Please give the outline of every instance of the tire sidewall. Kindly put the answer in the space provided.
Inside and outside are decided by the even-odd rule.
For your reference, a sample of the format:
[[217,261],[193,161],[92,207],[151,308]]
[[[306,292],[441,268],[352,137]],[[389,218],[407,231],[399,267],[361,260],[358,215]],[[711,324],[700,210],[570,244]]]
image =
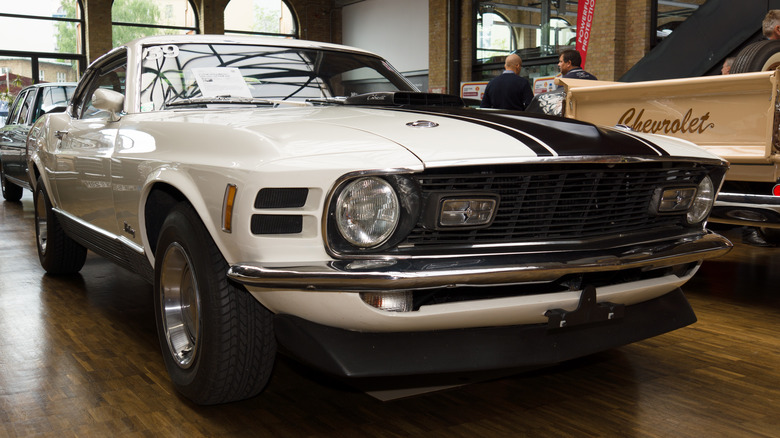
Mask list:
[[[211,333],[219,324],[208,310],[216,307],[215,298],[211,292],[218,289],[216,272],[218,269],[209,262],[203,242],[210,238],[201,225],[193,222],[199,219],[189,207],[177,206],[163,223],[155,254],[155,277],[154,294],[155,316],[159,341],[166,367],[173,383],[180,392],[191,399],[200,399],[208,389],[199,382],[204,381],[203,375],[214,373],[218,364],[213,362],[217,355],[211,353],[213,340]],[[162,265],[166,251],[174,244],[178,244],[188,257],[198,291],[199,311],[199,330],[196,349],[191,365],[187,368],[182,368],[173,357],[169,346],[165,328],[161,279]]]
[[0,161],[0,187],[2,191],[2,195],[4,199],[12,202],[16,202],[20,200],[22,196],[23,192],[21,187],[17,186],[6,179],[4,171],[2,169],[2,164]]
[[[34,206],[35,222],[35,232],[36,246],[41,265],[45,268],[49,265],[49,252],[43,249],[40,242],[40,228],[38,218],[45,218],[47,224],[47,228],[51,228],[54,218],[54,213],[46,190],[43,181],[39,179],[36,185],[33,202]],[[39,211],[39,200],[42,199],[44,208],[43,212]],[[47,239],[50,238],[47,234]]]
[[774,70],[778,66],[780,66],[780,41],[776,40],[761,40],[753,43],[745,47],[737,54],[730,71],[731,74],[743,73]]

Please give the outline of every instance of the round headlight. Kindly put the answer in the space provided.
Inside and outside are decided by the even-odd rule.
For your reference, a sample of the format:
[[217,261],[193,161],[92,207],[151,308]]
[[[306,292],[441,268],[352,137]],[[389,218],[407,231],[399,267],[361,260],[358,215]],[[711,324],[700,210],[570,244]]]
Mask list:
[[375,247],[383,243],[392,235],[398,224],[400,215],[399,200],[394,190],[389,183],[382,179],[374,177],[364,177],[356,180],[348,184],[338,196],[335,212],[335,218],[339,231],[344,239],[353,245],[363,248]]
[[706,176],[698,186],[695,198],[687,214],[687,220],[689,224],[694,224],[702,222],[708,217],[715,199],[715,189],[711,179],[707,176]]

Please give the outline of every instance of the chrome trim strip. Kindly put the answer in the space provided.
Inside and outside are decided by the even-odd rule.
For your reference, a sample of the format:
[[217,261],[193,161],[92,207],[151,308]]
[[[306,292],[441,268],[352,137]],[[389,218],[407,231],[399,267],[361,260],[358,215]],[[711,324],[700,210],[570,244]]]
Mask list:
[[[780,219],[773,221],[771,219],[776,218],[780,218],[780,197],[776,197],[771,195],[761,195],[738,193],[719,193],[715,201],[709,220],[711,222],[745,226],[756,226],[772,228],[780,228]],[[769,212],[765,216],[768,221],[757,220],[750,220],[729,215],[729,211],[738,211],[736,210],[761,211]]]
[[722,192],[717,195],[715,206],[738,205],[760,207],[769,209],[780,212],[780,197],[776,197],[771,195],[759,195],[739,193],[728,193]]
[[410,260],[343,260],[298,266],[274,266],[257,263],[236,263],[229,268],[228,277],[245,285],[265,288],[319,291],[376,291],[413,290],[466,285],[473,286],[506,285],[534,282],[550,282],[564,275],[638,268],[653,269],[700,261],[726,254],[732,247],[731,242],[718,234],[708,233],[699,236],[664,242],[651,246],[629,247],[582,252],[573,251],[550,254],[509,254],[490,256],[468,256],[447,260],[423,258]]
[[57,207],[53,207],[52,210],[56,213],[66,218],[72,222],[84,228],[90,232],[102,236],[107,239],[118,242],[122,245],[128,248],[139,255],[145,255],[146,253],[144,247],[132,241],[124,236],[113,234],[82,219]]

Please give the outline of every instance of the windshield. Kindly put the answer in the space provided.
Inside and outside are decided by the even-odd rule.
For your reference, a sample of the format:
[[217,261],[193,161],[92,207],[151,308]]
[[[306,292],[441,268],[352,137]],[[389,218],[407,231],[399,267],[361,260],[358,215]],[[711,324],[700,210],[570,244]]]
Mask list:
[[262,101],[282,101],[303,102],[309,100],[340,98],[371,92],[388,91],[417,91],[385,61],[376,57],[346,52],[298,48],[226,44],[196,44],[149,46],[144,48],[141,83],[141,111],[153,111],[186,104],[248,103]]

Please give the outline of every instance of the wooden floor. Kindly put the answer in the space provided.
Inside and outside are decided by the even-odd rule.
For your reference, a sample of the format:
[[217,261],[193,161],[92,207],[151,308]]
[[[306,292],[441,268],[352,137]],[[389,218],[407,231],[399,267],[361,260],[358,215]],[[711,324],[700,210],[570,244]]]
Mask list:
[[78,277],[60,278],[44,275],[35,254],[31,195],[27,193],[20,204],[0,201],[0,437],[41,436],[273,436],[372,436],[479,437],[483,436],[574,437],[780,437],[780,268],[780,249],[764,249],[739,245],[726,257],[708,262],[684,289],[700,319],[696,324],[665,335],[544,370],[391,401],[381,401],[357,389],[329,379],[281,358],[266,392],[251,400],[213,407],[196,407],[177,395],[169,383],[156,342],[150,286],[129,273],[93,255]]

